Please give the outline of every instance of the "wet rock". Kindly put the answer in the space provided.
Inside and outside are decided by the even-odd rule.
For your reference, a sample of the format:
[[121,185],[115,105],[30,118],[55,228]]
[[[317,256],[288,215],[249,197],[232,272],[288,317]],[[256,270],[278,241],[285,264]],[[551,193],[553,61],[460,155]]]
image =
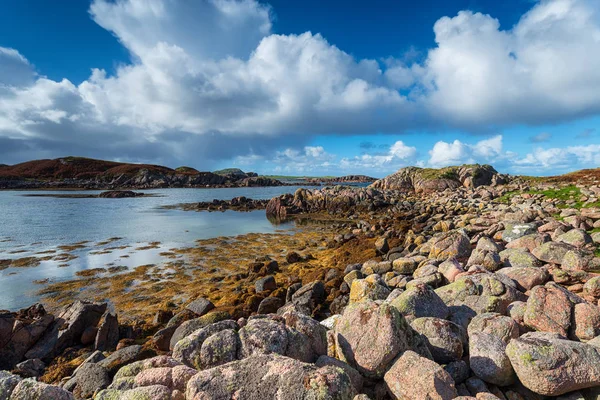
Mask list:
[[395,308],[410,321],[416,318],[425,317],[432,317],[444,319],[448,317],[449,313],[448,307],[435,291],[425,284],[420,284],[413,287],[409,288],[390,303]]
[[411,326],[416,332],[425,337],[425,342],[433,357],[433,360],[440,364],[444,364],[458,360],[463,356],[463,347],[466,342],[466,338],[465,333],[461,327],[449,321],[438,318],[427,317],[423,318],[418,318],[411,322]]
[[510,361],[505,352],[507,344],[503,341],[497,335],[477,332],[473,332],[469,337],[469,364],[471,369],[478,377],[486,382],[500,386],[506,386],[515,382],[515,374]]
[[211,311],[215,308],[214,304],[209,300],[201,297],[199,297],[186,306],[186,309],[193,312],[195,314],[200,317],[206,314]]
[[556,396],[577,390],[596,386],[600,386],[600,355],[597,348],[591,345],[567,340],[556,334],[541,332],[531,332],[511,341],[508,345],[506,352],[519,379],[524,386],[536,393],[548,396]]
[[402,316],[396,308],[385,303],[380,306],[370,300],[352,304],[346,308],[335,329],[335,338],[337,355],[339,359],[346,362],[367,377],[381,378],[394,359],[396,355],[410,348],[412,340],[412,331]]
[[440,366],[434,362],[420,356],[412,351],[406,351],[392,366],[385,374],[384,379],[390,394],[394,399],[417,399],[448,400],[453,399],[458,396],[455,386],[455,384],[450,375]]
[[350,379],[341,369],[330,366],[319,368],[285,357],[273,354],[260,354],[238,361],[214,368],[202,371],[191,378],[187,385],[186,398],[201,400],[229,400],[233,398],[248,399],[267,399],[276,398],[282,400],[309,399],[318,398],[340,400],[352,399],[356,393]]

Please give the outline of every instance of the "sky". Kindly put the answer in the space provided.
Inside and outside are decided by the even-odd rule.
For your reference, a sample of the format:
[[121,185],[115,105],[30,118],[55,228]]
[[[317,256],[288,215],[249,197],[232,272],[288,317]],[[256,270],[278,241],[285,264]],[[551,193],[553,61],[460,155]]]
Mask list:
[[500,172],[534,175],[555,175],[579,169],[598,167],[600,160],[600,3],[596,0],[439,0],[409,1],[271,0],[105,0],[58,2],[32,0],[2,3],[0,11],[0,165],[72,155],[131,162],[153,163],[176,167],[184,165],[203,170],[235,167],[264,174],[291,175],[331,175],[364,174],[380,178],[405,166],[438,167],[478,162],[492,164]]

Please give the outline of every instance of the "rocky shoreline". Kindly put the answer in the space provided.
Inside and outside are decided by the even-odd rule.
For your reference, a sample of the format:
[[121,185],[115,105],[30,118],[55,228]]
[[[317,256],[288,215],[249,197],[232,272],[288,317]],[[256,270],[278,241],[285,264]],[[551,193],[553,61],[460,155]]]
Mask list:
[[[488,166],[465,166],[437,171],[407,168],[366,188],[331,187],[318,190],[302,189],[266,202],[244,199],[211,207],[264,207],[269,216],[282,219],[313,214],[330,223],[326,228],[286,238],[285,253],[282,238],[248,240],[242,252],[260,245],[273,250],[273,256],[258,256],[244,266],[206,276],[209,287],[196,286],[197,295],[181,304],[156,304],[151,321],[125,318],[101,302],[76,301],[51,315],[40,304],[16,313],[0,313],[0,368],[12,371],[0,372],[0,399],[217,399],[318,399],[363,400],[478,399],[486,400],[597,399],[600,395],[600,188],[597,180],[539,180],[502,176]],[[204,250],[189,250],[201,261],[214,251],[208,242]],[[222,242],[230,255],[238,244]]]

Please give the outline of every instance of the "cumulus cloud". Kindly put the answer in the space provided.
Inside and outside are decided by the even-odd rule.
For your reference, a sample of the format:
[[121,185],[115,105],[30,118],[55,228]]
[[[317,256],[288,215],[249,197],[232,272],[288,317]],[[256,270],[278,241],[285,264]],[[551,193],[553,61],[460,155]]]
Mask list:
[[364,154],[350,158],[346,157],[341,159],[339,164],[340,168],[355,173],[380,173],[384,171],[390,171],[416,163],[418,153],[416,147],[406,145],[401,141],[397,141],[385,152],[374,154]]
[[528,154],[522,159],[515,160],[515,164],[523,170],[533,170],[542,171],[543,169],[552,168],[553,170],[572,169],[588,165],[597,166],[600,162],[600,145],[596,144],[591,144],[584,146],[569,146],[565,148],[536,148],[533,152]]
[[[299,153],[295,157],[311,157],[305,147],[312,136],[332,134],[399,133],[415,129],[428,130],[451,127],[483,132],[500,126],[557,122],[600,113],[600,7],[595,0],[541,0],[511,30],[502,30],[494,17],[466,11],[438,20],[434,27],[436,46],[429,50],[421,63],[406,59],[358,60],[317,34],[277,35],[271,32],[272,9],[254,0],[208,0],[188,2],[169,0],[94,0],[89,12],[96,23],[108,30],[131,52],[132,62],[119,67],[114,75],[94,69],[89,79],[77,86],[66,79],[55,82],[35,73],[32,65],[15,49],[0,48],[0,138],[12,144],[0,149],[0,156],[9,161],[36,154],[58,156],[67,153],[123,159],[209,166],[216,160],[239,156],[268,157],[289,147]],[[497,157],[502,138],[472,146],[459,142],[435,144],[429,163],[436,166],[456,161]],[[399,145],[395,154],[363,155],[364,160],[346,160],[375,166],[414,159],[414,153]],[[16,146],[21,152],[7,151]]]
[[438,141],[429,152],[430,157],[428,161],[428,165],[436,168],[467,163],[494,163],[504,160],[512,154],[503,151],[502,135],[497,135],[491,138],[479,141],[474,144],[469,144],[456,140],[451,143],[442,141]]

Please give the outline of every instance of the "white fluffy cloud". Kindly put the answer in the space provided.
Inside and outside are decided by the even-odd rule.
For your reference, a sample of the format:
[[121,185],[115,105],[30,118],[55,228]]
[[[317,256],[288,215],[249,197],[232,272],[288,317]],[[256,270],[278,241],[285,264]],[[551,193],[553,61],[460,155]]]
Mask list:
[[515,164],[522,170],[529,170],[540,171],[547,168],[552,168],[553,170],[570,169],[574,169],[580,166],[596,166],[600,164],[600,145],[596,144],[592,144],[584,146],[569,146],[565,148],[536,148],[533,152],[528,154],[523,158],[515,161]]
[[416,147],[408,146],[401,141],[396,141],[389,149],[386,153],[380,154],[365,154],[351,158],[343,158],[340,162],[340,167],[344,170],[351,171],[356,174],[363,174],[367,173],[376,174],[387,171],[391,171],[413,164],[417,162],[416,158],[418,153]]
[[502,135],[497,135],[491,138],[479,141],[473,145],[464,143],[458,140],[451,143],[442,141],[438,141],[429,152],[430,156],[427,164],[433,167],[443,167],[451,165],[458,165],[466,163],[493,163],[503,160],[511,154],[503,152]]
[[[96,23],[110,31],[132,54],[131,64],[120,66],[114,75],[95,69],[89,79],[77,86],[66,80],[55,82],[35,73],[29,62],[14,49],[0,48],[0,149],[0,155],[13,160],[71,153],[92,156],[207,166],[216,160],[251,154],[254,158],[266,156],[289,146],[305,156],[308,139],[316,134],[399,133],[408,130],[460,127],[475,131],[516,124],[537,124],[567,120],[600,113],[600,6],[596,0],[541,0],[510,30],[500,30],[499,22],[490,16],[463,11],[453,18],[443,17],[434,25],[436,47],[430,50],[423,64],[410,64],[388,57],[385,62],[355,59],[318,34],[284,35],[271,34],[271,8],[253,0],[211,0],[188,2],[169,0],[94,0],[89,11]],[[502,139],[495,138],[470,146],[460,142],[435,144],[429,164],[442,165],[452,161],[497,158]],[[393,154],[371,155],[361,162],[375,165],[414,159],[415,154],[399,145]]]

